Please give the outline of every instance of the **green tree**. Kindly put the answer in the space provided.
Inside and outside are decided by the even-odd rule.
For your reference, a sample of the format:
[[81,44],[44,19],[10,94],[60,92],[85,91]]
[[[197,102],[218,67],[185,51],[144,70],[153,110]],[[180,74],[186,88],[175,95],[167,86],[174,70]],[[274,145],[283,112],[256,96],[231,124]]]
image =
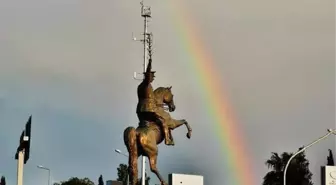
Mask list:
[[118,176],[117,181],[121,181],[123,185],[127,185],[128,171],[128,166],[125,164],[119,164],[119,167],[117,168],[118,174],[117,174]]
[[[311,182],[312,174],[309,169],[309,162],[306,158],[305,153],[303,152],[298,155],[291,161],[286,174],[286,184],[289,185],[313,185],[312,180]],[[289,153],[285,152],[280,155],[277,153],[273,152],[270,159],[268,159],[265,163],[271,171],[266,174],[263,180],[263,185],[282,185],[283,183],[283,179],[284,169],[289,159],[293,154],[294,153]]]
[[0,181],[0,185],[6,185],[6,181],[4,176],[2,176]]
[[104,185],[103,176],[101,174],[98,180],[98,185]]
[[82,179],[75,177],[71,177],[69,180],[60,182],[61,183],[54,183],[54,185],[94,185],[94,183],[88,178],[82,178]]
[[[117,181],[123,182],[122,183],[123,185],[127,185],[128,171],[128,166],[125,164],[120,164],[118,168],[117,167],[118,175]],[[151,178],[147,176],[147,173],[145,173],[146,176],[145,185],[149,185],[150,179]],[[141,182],[142,178],[138,179],[137,185],[141,185]]]

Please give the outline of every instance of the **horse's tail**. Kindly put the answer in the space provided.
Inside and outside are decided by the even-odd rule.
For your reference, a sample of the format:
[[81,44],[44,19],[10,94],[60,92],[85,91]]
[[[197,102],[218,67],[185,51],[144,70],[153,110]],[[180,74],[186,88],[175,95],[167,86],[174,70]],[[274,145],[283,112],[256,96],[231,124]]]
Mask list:
[[137,142],[137,138],[136,129],[133,127],[127,127],[124,131],[124,142],[127,148],[129,154],[128,169],[130,175],[129,176],[129,181],[131,185],[136,185],[138,178],[138,170],[137,163],[138,155]]

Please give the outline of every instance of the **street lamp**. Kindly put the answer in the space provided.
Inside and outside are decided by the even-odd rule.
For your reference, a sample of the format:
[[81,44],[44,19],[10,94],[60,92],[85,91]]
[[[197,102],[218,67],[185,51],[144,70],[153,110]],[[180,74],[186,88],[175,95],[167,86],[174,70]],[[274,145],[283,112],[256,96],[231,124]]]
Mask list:
[[126,157],[130,157],[128,155],[121,152],[121,150],[117,149],[115,149],[115,152],[122,155]]
[[[128,155],[121,152],[121,150],[117,149],[115,149],[115,152],[122,155],[126,157],[128,157]],[[129,174],[128,176],[129,172],[127,168],[127,185],[129,185]],[[128,169],[128,164],[127,167]]]
[[286,165],[284,170],[283,185],[286,185],[286,173],[289,165],[292,159],[299,154],[303,152],[310,147],[315,144],[316,144],[325,139],[332,134],[336,135],[336,130],[328,129],[328,133],[321,137],[317,139],[308,145],[304,147],[300,150],[295,153],[295,154],[291,156]]
[[[115,149],[115,152],[122,155],[126,157],[130,157],[128,155],[124,153],[120,150],[119,149]],[[146,164],[146,161],[145,162]]]
[[48,172],[48,185],[50,185],[50,169],[43,166],[42,165],[38,165],[37,168],[45,170],[49,171]]

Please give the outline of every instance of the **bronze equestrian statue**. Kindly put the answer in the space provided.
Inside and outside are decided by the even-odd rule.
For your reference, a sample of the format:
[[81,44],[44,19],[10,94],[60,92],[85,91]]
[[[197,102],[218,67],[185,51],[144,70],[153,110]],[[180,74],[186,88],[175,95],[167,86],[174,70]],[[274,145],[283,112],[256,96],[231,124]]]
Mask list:
[[139,85],[138,90],[139,103],[137,107],[137,113],[139,120],[139,125],[136,129],[133,127],[129,127],[124,130],[124,142],[127,148],[129,155],[128,167],[129,173],[129,179],[130,185],[136,185],[138,180],[138,164],[137,166],[138,157],[142,155],[148,157],[151,171],[158,177],[162,185],[167,185],[167,184],[159,173],[159,172],[156,166],[157,163],[158,149],[157,145],[161,143],[165,139],[167,145],[173,145],[172,138],[169,131],[184,125],[188,128],[187,136],[190,140],[192,130],[186,120],[178,120],[171,118],[170,114],[165,110],[164,105],[168,106],[170,112],[175,111],[175,106],[171,89],[173,87],[159,87],[154,92],[150,83],[153,81],[154,73],[151,69],[151,59],[149,59],[149,63],[145,73],[145,77],[141,84]]
[[[169,135],[168,126],[167,128],[166,120],[159,113],[158,115],[157,106],[158,106],[155,99],[154,94],[153,88],[151,84],[153,82],[154,78],[155,71],[151,71],[151,65],[152,61],[150,57],[149,62],[146,71],[144,74],[144,79],[139,85],[137,89],[138,101],[136,112],[140,122],[140,125],[143,125],[145,121],[152,121],[157,123],[161,125],[163,129],[164,132],[165,142],[166,145],[174,145],[174,144]],[[173,111],[176,107],[172,107]]]

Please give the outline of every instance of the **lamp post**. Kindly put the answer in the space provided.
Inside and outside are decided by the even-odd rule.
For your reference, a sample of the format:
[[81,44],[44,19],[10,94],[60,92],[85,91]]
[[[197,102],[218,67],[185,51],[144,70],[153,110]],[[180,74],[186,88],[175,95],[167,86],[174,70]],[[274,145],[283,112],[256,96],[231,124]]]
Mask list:
[[321,137],[315,140],[311,143],[295,153],[295,154],[291,156],[286,165],[284,171],[283,181],[283,185],[286,185],[286,173],[289,165],[292,159],[299,154],[303,152],[310,147],[315,144],[316,144],[325,139],[332,134],[336,135],[336,130],[328,129],[328,133]]
[[[117,149],[115,149],[115,152],[126,157],[130,157],[128,155],[121,152],[121,150]],[[129,172],[127,169],[127,185],[129,185],[129,175],[128,177]],[[128,166],[127,165],[127,167],[128,167]]]
[[41,165],[36,166],[40,169],[47,170],[48,172],[48,185],[50,185],[50,169],[45,167]]

